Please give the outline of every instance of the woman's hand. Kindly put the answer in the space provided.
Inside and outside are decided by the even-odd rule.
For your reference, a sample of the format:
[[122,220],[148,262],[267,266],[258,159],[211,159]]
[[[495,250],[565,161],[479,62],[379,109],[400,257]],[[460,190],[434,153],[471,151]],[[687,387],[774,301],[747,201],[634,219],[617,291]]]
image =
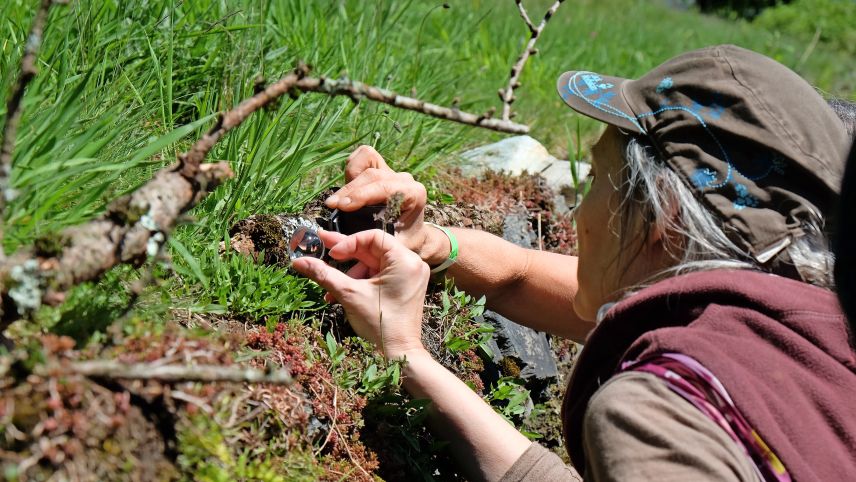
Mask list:
[[422,313],[429,274],[429,267],[415,254],[394,237],[379,230],[370,230],[346,236],[330,231],[320,231],[319,236],[330,249],[329,254],[333,259],[341,261],[356,259],[358,263],[345,274],[314,258],[305,257],[294,260],[292,266],[300,273],[315,281],[328,291],[328,295],[343,305],[347,318],[358,335],[376,344],[388,358],[399,358],[416,350],[424,350],[421,340]]
[[396,172],[390,169],[380,154],[372,146],[361,145],[349,157],[345,172],[346,185],[325,201],[328,208],[351,212],[368,205],[385,204],[390,196],[396,193],[404,194],[404,198],[396,230],[396,237],[408,248],[416,252],[421,253],[428,237],[432,234],[423,223],[427,195],[425,187],[414,179],[411,174],[404,172]]

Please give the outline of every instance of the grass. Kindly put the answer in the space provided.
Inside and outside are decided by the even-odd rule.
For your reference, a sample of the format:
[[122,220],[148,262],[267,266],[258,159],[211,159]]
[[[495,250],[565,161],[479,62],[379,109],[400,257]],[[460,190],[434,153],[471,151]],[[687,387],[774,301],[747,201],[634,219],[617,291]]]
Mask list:
[[[498,104],[496,90],[505,83],[508,69],[527,37],[512,2],[456,0],[446,9],[430,1],[240,1],[220,3],[155,0],[131,9],[117,3],[82,1],[52,11],[40,60],[42,73],[27,92],[25,116],[18,142],[13,182],[22,194],[6,211],[7,251],[40,235],[88,219],[117,194],[133,189],[212,123],[212,115],[251,94],[256,77],[277,78],[299,59],[312,64],[319,75],[343,75],[447,105],[460,96],[462,109],[480,112]],[[532,125],[532,134],[561,156],[569,152],[565,128],[578,122],[553,91],[554,80],[562,72],[576,67],[634,77],[681,51],[727,41],[758,50],[796,68],[823,91],[854,99],[856,80],[847,53],[824,43],[809,50],[804,37],[766,31],[745,21],[731,21],[668,8],[656,2],[621,0],[567,2],[550,23],[522,77],[515,108],[518,120]],[[294,210],[326,185],[355,143],[372,143],[397,167],[418,171],[450,156],[457,148],[502,136],[365,103],[354,106],[349,100],[304,96],[254,118],[219,144],[210,158],[231,160],[239,177],[196,210],[202,225],[217,232],[236,219],[261,210]],[[1,51],[0,76],[4,85],[12,85],[35,0],[11,0],[0,6]],[[599,126],[583,118],[582,138],[590,139]],[[538,17],[550,1],[529,1],[531,15]]]
[[[4,248],[9,252],[95,216],[110,200],[139,186],[204,132],[217,115],[251,94],[257,79],[275,80],[300,60],[312,64],[317,75],[344,76],[444,105],[459,97],[461,109],[479,113],[499,105],[496,91],[506,83],[508,72],[528,35],[511,0],[450,0],[448,10],[434,0],[237,0],[226,2],[159,0],[135,2],[72,0],[71,5],[52,8],[39,61],[40,74],[27,91],[11,181],[19,193],[4,213]],[[220,256],[218,244],[228,239],[229,226],[250,214],[295,211],[339,178],[344,161],[355,145],[372,143],[396,169],[408,169],[427,181],[436,165],[452,160],[458,150],[504,136],[370,103],[303,94],[256,114],[217,145],[208,160],[228,159],[237,175],[190,213],[195,221],[180,228],[169,243],[173,271],[159,265],[154,270],[163,281],[146,292],[128,323],[161,324],[171,308],[265,320],[273,326],[300,311],[309,319],[321,303],[318,288],[280,269],[261,266],[239,256]],[[564,71],[578,68],[632,77],[683,51],[716,43],[735,43],[769,55],[794,68],[825,92],[856,100],[856,78],[849,53],[830,40],[810,45],[804,33],[763,29],[757,24],[703,16],[646,0],[568,0],[550,22],[522,76],[514,120],[532,125],[532,134],[559,156],[585,157],[585,145],[599,129],[596,123],[573,115],[554,92],[555,78]],[[80,343],[103,340],[110,321],[126,314],[130,282],[139,277],[137,270],[122,268],[111,271],[104,281],[76,288],[65,306],[40,312],[37,328],[71,335]],[[13,85],[36,0],[5,0],[0,6],[0,79],[5,87]],[[363,374],[340,376],[339,383],[374,393],[391,384],[396,375],[368,360]],[[252,467],[239,452],[222,455],[228,474],[277,480],[266,463]],[[508,418],[519,416],[521,393],[509,378],[492,396]],[[443,342],[468,348],[481,346],[484,333],[475,329]],[[539,18],[553,0],[526,1],[532,18]],[[410,402],[393,399],[405,412],[419,412]]]

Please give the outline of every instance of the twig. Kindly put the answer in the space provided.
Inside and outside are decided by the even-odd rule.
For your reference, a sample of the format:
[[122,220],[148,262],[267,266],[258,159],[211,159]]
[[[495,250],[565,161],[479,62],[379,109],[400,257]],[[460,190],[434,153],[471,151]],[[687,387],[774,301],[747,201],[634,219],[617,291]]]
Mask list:
[[444,119],[503,132],[522,134],[528,132],[528,126],[494,119],[440,106],[347,79],[306,78],[308,67],[300,66],[294,71],[221,116],[216,124],[186,152],[179,155],[179,164],[158,171],[153,179],[136,191],[113,202],[104,214],[89,223],[67,229],[57,237],[62,248],[57,253],[39,253],[32,249],[23,250],[0,262],[0,298],[3,304],[0,333],[17,317],[27,315],[45,303],[54,305],[63,302],[67,289],[83,282],[96,280],[109,269],[120,264],[139,265],[158,251],[186,211],[198,204],[209,192],[234,175],[227,162],[202,164],[204,158],[222,136],[239,125],[252,114],[285,94],[298,95],[302,92],[316,92],[334,96],[344,95],[356,100],[364,98]]
[[141,363],[127,364],[112,360],[88,360],[75,362],[56,368],[60,372],[98,378],[133,380],[156,380],[169,383],[198,382],[266,383],[284,385],[290,385],[294,382],[287,370],[265,371],[249,368],[215,365],[158,365],[151,363]]
[[327,434],[323,443],[313,454],[317,457],[321,453],[329,441],[333,432],[336,430],[336,425],[338,417],[337,403],[338,389],[334,384],[333,408],[333,412],[331,415],[328,411],[327,415],[331,417],[331,427]]
[[521,16],[524,21],[529,29],[530,30],[530,34],[535,32],[536,28],[529,18],[528,14],[523,5],[521,0],[515,0]]
[[202,410],[209,415],[213,415],[214,411],[212,407],[203,399],[189,394],[179,390],[170,390],[170,396],[175,399],[194,405]]
[[352,463],[359,469],[362,474],[366,476],[367,480],[373,480],[372,476],[362,467],[353,455],[349,446],[345,438],[341,432],[338,428],[334,428],[338,435],[338,439],[342,441],[342,445],[345,449]]
[[502,122],[509,122],[512,116],[511,105],[515,100],[514,89],[519,88],[520,86],[519,78],[525,64],[531,55],[535,55],[537,51],[534,47],[541,33],[549,20],[553,16],[564,0],[557,0],[548,10],[540,24],[536,28],[530,19],[522,3],[522,0],[515,0],[521,15],[523,19],[530,31],[530,38],[525,48],[510,71],[510,76],[509,81],[506,87],[498,91],[499,96],[503,103]]
[[796,65],[796,71],[800,71],[811,55],[817,46],[821,36],[822,29],[818,26],[812,39],[808,46],[806,48]]
[[42,0],[32,22],[21,61],[20,74],[7,102],[6,118],[3,133],[3,141],[0,153],[0,214],[4,210],[6,201],[14,195],[9,185],[10,180],[12,157],[15,145],[18,127],[22,113],[21,105],[27,85],[32,81],[37,74],[36,57],[42,43],[45,23],[51,6],[55,3],[60,3],[53,0]]
[[228,113],[222,116],[215,126],[207,133],[187,152],[179,156],[184,174],[189,176],[194,174],[195,170],[220,137],[243,122],[249,115],[287,93],[295,95],[300,92],[316,92],[334,96],[346,96],[356,101],[363,98],[391,105],[403,109],[419,112],[434,117],[502,132],[517,134],[525,134],[530,130],[528,126],[504,120],[491,119],[487,116],[463,112],[455,108],[444,107],[417,99],[400,95],[392,91],[365,84],[345,78],[333,80],[322,77],[306,77],[310,70],[306,65],[300,65],[294,71],[266,87],[263,91],[244,101]]

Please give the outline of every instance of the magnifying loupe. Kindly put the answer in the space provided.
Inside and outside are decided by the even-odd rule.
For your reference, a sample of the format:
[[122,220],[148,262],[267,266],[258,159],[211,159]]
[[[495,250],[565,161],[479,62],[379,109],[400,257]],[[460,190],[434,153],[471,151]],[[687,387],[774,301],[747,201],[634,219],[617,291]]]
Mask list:
[[288,246],[288,254],[291,261],[303,257],[307,256],[321,259],[325,252],[325,246],[315,230],[304,226],[296,228],[289,241]]

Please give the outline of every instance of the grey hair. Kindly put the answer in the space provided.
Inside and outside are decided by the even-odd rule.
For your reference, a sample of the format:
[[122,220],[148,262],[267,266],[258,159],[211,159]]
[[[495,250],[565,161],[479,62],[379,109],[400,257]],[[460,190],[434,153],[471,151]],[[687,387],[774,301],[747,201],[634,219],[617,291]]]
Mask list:
[[827,101],[829,105],[840,119],[841,119],[847,132],[851,139],[856,138],[856,103],[842,99],[834,98]]
[[[808,283],[827,288],[833,287],[832,269],[834,257],[828,246],[827,238],[823,230],[824,220],[818,212],[802,226],[805,235],[791,239],[790,244],[772,259],[764,263],[760,262],[738,246],[725,234],[723,221],[701,203],[681,178],[658,157],[655,150],[643,140],[632,136],[625,136],[624,165],[619,188],[622,198],[617,211],[621,224],[622,253],[640,238],[629,239],[624,235],[630,232],[631,223],[642,221],[642,235],[646,237],[654,228],[665,234],[664,239],[666,252],[676,261],[672,266],[653,275],[644,285],[670,276],[691,272],[718,269],[755,269],[800,278]],[[619,265],[627,266],[629,260],[619,261]],[[792,266],[791,270],[782,270],[783,265]],[[640,244],[633,258],[643,249]]]

